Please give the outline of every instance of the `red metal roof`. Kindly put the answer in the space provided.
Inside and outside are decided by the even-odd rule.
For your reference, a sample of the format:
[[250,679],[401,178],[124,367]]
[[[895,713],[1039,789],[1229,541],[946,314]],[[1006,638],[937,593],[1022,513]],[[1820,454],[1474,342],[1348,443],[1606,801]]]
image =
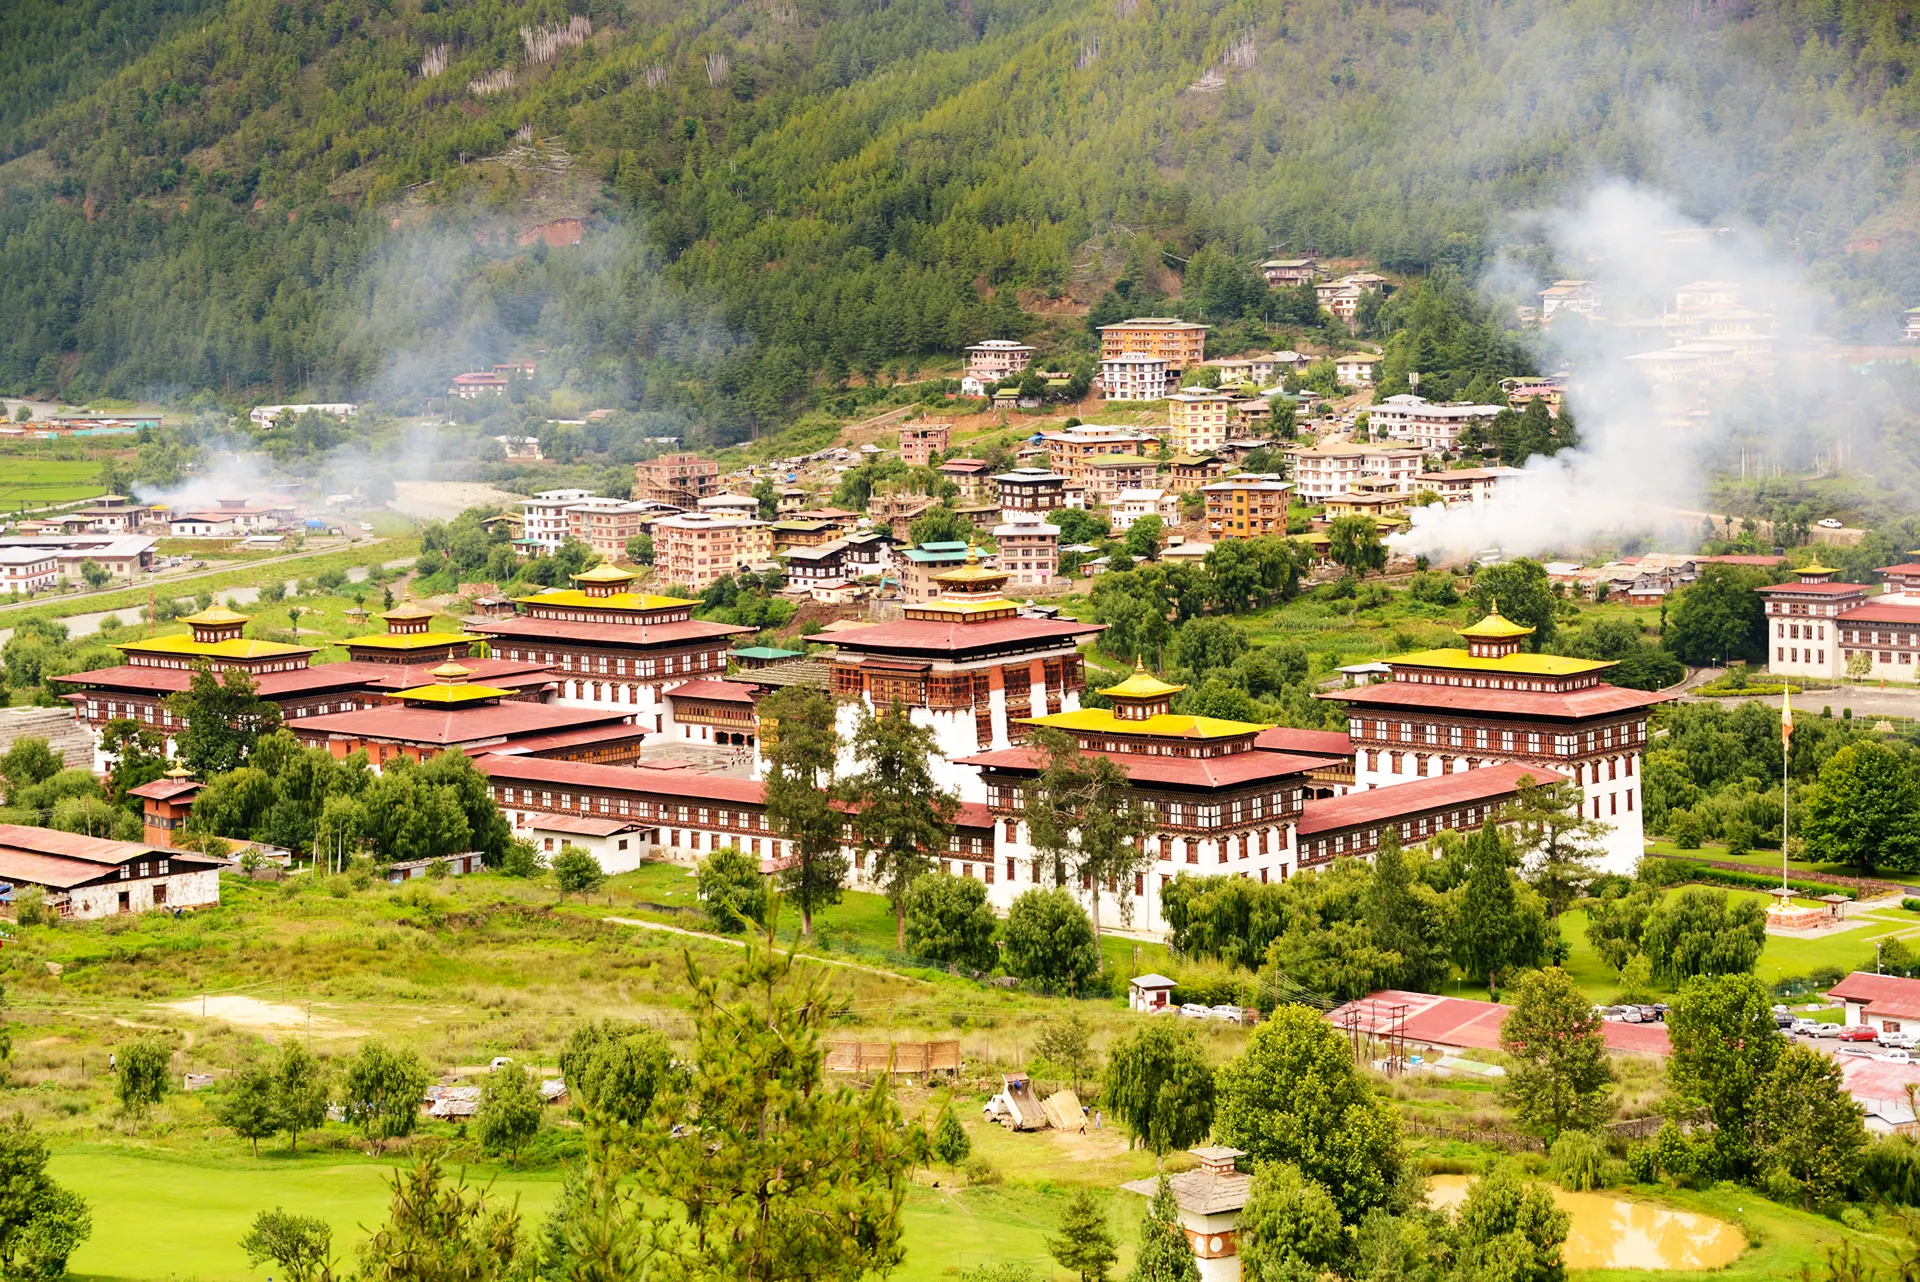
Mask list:
[[1845,583],[1802,583],[1796,582],[1757,588],[1757,593],[1765,594],[1835,596],[1864,593],[1864,585]]
[[1920,601],[1898,604],[1874,598],[1839,613],[1836,617],[1838,621],[1848,623],[1883,623],[1913,627],[1920,627]]
[[1829,997],[1866,1005],[1872,1017],[1920,1018],[1920,980],[1855,971],[1827,992]]
[[760,782],[706,773],[679,764],[665,765],[615,766],[486,753],[474,758],[476,767],[491,778],[509,784],[599,789],[612,792],[631,792],[682,799],[753,805],[764,804],[764,788]]
[[959,829],[992,829],[994,822],[994,817],[988,807],[982,803],[961,802],[956,809],[954,820],[955,827]]
[[[1088,752],[1084,755],[1104,757],[1120,766],[1134,784],[1218,789],[1303,775],[1328,763],[1324,755],[1305,755],[1257,750],[1213,757],[1195,758],[1123,753]],[[1017,747],[989,751],[956,759],[957,763],[1038,773],[1045,769],[1047,757],[1040,749]]]
[[[266,698],[278,700],[305,694],[363,687],[370,683],[369,671],[386,665],[345,662],[279,672],[252,674],[257,693]],[[66,674],[48,679],[83,686],[164,695],[188,689],[192,670],[130,665],[119,665],[114,667]]]
[[180,795],[196,791],[204,786],[198,781],[189,779],[161,778],[133,788],[128,789],[128,795],[159,801],[167,800]]
[[603,837],[653,826],[634,819],[542,813],[529,816],[528,827],[537,830]]
[[1367,709],[1405,708],[1471,714],[1492,714],[1570,720],[1593,718],[1647,707],[1677,698],[1677,693],[1641,691],[1603,684],[1571,691],[1513,691],[1439,685],[1397,680],[1325,693],[1321,697]]
[[0,847],[46,855],[89,860],[98,863],[117,865],[153,852],[155,848],[144,843],[115,841],[41,827],[7,824],[0,824]]
[[759,688],[751,684],[726,680],[703,679],[686,682],[674,687],[667,692],[669,698],[703,699],[713,701],[752,704]]
[[1920,562],[1908,562],[1900,564],[1876,568],[1875,572],[1888,575],[1909,576],[1920,575]]
[[440,746],[547,734],[625,722],[630,713],[526,702],[502,702],[463,707],[391,706],[291,719],[287,727],[297,733],[376,739]]
[[[1334,1009],[1326,1019],[1343,1030],[1352,1024],[1381,1036],[1398,1026],[1409,1042],[1438,1048],[1497,1050],[1500,1027],[1511,1008],[1503,1004],[1401,990],[1384,990]],[[1666,1056],[1672,1051],[1664,1023],[1634,1024],[1605,1020],[1600,1028],[1608,1050]]]
[[753,632],[753,628],[694,620],[641,624],[605,624],[546,618],[536,619],[517,616],[475,622],[467,626],[472,633],[533,642],[570,642],[656,648]]
[[1359,828],[1461,805],[1480,804],[1514,795],[1523,776],[1542,784],[1570,782],[1569,777],[1539,768],[1515,763],[1504,763],[1348,793],[1341,797],[1308,799],[1295,831],[1302,836]]
[[906,620],[864,628],[836,636],[836,643],[842,651],[871,652],[910,652],[918,654],[952,654],[987,648],[1052,641],[1063,643],[1104,631],[1106,625],[1015,617],[975,623],[963,623],[926,620]]
[[1346,731],[1309,730],[1280,726],[1275,726],[1256,735],[1254,742],[1257,749],[1344,758],[1353,756],[1352,740]]

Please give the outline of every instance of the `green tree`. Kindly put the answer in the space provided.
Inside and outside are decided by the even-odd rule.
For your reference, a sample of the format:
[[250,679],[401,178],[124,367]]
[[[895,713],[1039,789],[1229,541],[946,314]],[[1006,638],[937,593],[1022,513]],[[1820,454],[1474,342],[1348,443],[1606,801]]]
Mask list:
[[1585,814],[1583,792],[1577,783],[1539,784],[1523,776],[1516,800],[1500,816],[1514,834],[1518,857],[1528,880],[1545,902],[1549,915],[1555,918],[1581,896],[1598,875],[1593,864],[1605,853],[1601,844],[1609,830],[1606,824]]
[[789,843],[789,861],[779,876],[784,892],[800,910],[802,934],[811,934],[813,912],[839,901],[848,869],[842,850],[843,813],[834,805],[834,773],[840,747],[833,702],[823,692],[788,686],[769,695],[759,706],[765,767],[766,808],[769,822]]
[[395,1139],[412,1133],[417,1121],[420,1103],[432,1075],[411,1048],[394,1048],[378,1041],[364,1041],[348,1064],[342,1083],[344,1112],[348,1121],[358,1126],[369,1140]]
[[1036,1035],[1032,1051],[1033,1059],[1071,1080],[1074,1091],[1079,1092],[1083,1078],[1093,1070],[1097,1063],[1097,1054],[1091,1045],[1091,1030],[1086,1020],[1077,1012],[1070,1010],[1045,1021]]
[[1127,530],[1122,543],[1126,554],[1140,560],[1153,560],[1157,556],[1164,531],[1164,522],[1158,515],[1148,514],[1138,517]]
[[1455,1218],[1459,1264],[1455,1276],[1464,1279],[1499,1279],[1515,1282],[1563,1282],[1565,1274],[1562,1252],[1570,1225],[1570,1215],[1558,1208],[1549,1190],[1523,1181],[1512,1163],[1502,1162],[1473,1183]]
[[853,753],[863,769],[843,783],[842,796],[856,812],[855,823],[859,841],[871,859],[870,879],[882,887],[895,911],[897,951],[905,951],[907,896],[914,881],[931,867],[934,856],[948,846],[959,799],[936,784],[931,764],[936,748],[932,729],[913,723],[906,707],[896,704],[877,715],[862,706],[853,739]]
[[1101,890],[1105,884],[1119,887],[1123,918],[1132,919],[1132,883],[1153,861],[1142,840],[1154,831],[1154,820],[1135,792],[1124,770],[1106,756],[1083,752],[1075,738],[1058,730],[1042,729],[1036,739],[1046,755],[1046,765],[1031,785],[1025,787],[1024,807],[1035,852],[1036,876],[1050,872],[1057,887],[1077,878],[1089,891],[1094,935],[1098,939]]
[[625,545],[626,558],[635,565],[653,565],[655,556],[654,543],[651,534],[641,533],[630,538]]
[[1133,1268],[1127,1282],[1200,1282],[1197,1265],[1190,1242],[1181,1225],[1176,1204],[1166,1177],[1161,1176],[1143,1217]]
[[259,696],[253,678],[242,668],[228,668],[218,673],[209,665],[202,662],[194,667],[187,690],[166,697],[166,707],[183,727],[175,732],[174,738],[179,759],[194,776],[206,780],[244,765],[260,738],[280,727],[281,715],[277,705]]
[[985,883],[978,879],[931,872],[920,875],[909,889],[906,907],[906,944],[914,955],[980,972],[991,971],[999,961],[995,941],[998,921],[987,899]]
[[1345,1223],[1356,1223],[1370,1210],[1387,1206],[1402,1177],[1404,1155],[1394,1113],[1362,1077],[1341,1034],[1310,1008],[1291,1005],[1278,1008],[1272,1018],[1255,1028],[1242,1055],[1221,1070],[1214,1133],[1217,1142],[1244,1150],[1253,1163],[1291,1162],[1332,1196]]
[[1097,941],[1086,913],[1066,890],[1034,888],[1016,896],[1009,909],[1003,930],[1003,959],[1008,973],[1037,983],[1050,991],[1074,992],[1098,971],[1100,960]]
[[162,778],[167,768],[164,737],[157,732],[134,720],[122,718],[109,721],[102,731],[100,749],[109,762],[107,785],[111,801],[117,806],[137,808],[137,802],[130,802],[128,795],[131,789]]
[[1632,958],[1639,956],[1646,922],[1662,899],[1661,892],[1653,887],[1635,884],[1626,894],[1608,895],[1589,901],[1586,933],[1589,941],[1605,962],[1616,971],[1623,971]]
[[1500,1045],[1513,1060],[1500,1091],[1521,1126],[1539,1133],[1550,1145],[1566,1130],[1590,1130],[1608,1120],[1615,1108],[1611,1092],[1614,1076],[1598,1018],[1590,1000],[1563,970],[1556,967],[1523,974],[1512,987],[1512,1010],[1501,1024]]
[[302,1043],[292,1038],[283,1043],[274,1070],[273,1110],[278,1129],[288,1134],[291,1150],[296,1152],[300,1132],[320,1127],[325,1121],[328,1102],[328,1081],[324,1066]]
[[710,927],[725,934],[737,933],[747,928],[748,923],[763,923],[768,899],[767,879],[760,871],[759,861],[741,851],[736,844],[712,852],[699,863],[696,872],[696,895]]
[[1920,872],[1920,790],[1907,759],[1888,745],[1865,739],[1838,749],[1820,768],[1817,787],[1809,796],[1802,831],[1810,852],[1819,859],[1848,864],[1868,876],[1878,869],[1896,872]]
[[156,1036],[144,1036],[118,1046],[115,1053],[116,1090],[123,1109],[134,1116],[143,1115],[164,1098],[170,1083],[171,1049],[167,1042]]
[[1216,1082],[1214,1073],[1191,1030],[1163,1021],[1153,1021],[1137,1027],[1111,1047],[1105,1079],[1105,1096],[1114,1117],[1129,1133],[1130,1145],[1141,1145],[1159,1157],[1204,1141],[1212,1127],[1216,1106]]
[[1058,1236],[1047,1239],[1048,1252],[1062,1268],[1078,1275],[1080,1282],[1105,1282],[1118,1254],[1108,1222],[1108,1204],[1102,1196],[1087,1188],[1077,1188],[1070,1194],[1062,1211]]
[[23,736],[14,740],[0,760],[0,777],[7,783],[9,802],[16,804],[15,798],[19,790],[50,780],[65,767],[62,758],[51,750],[49,739],[32,736]]
[[1345,516],[1336,519],[1328,528],[1330,557],[1348,572],[1360,577],[1385,568],[1388,556],[1386,547],[1380,540],[1378,528],[1371,518],[1363,516]]
[[389,1218],[363,1245],[360,1276],[370,1282],[501,1282],[524,1275],[514,1267],[523,1250],[517,1206],[491,1206],[486,1190],[469,1190],[463,1180],[444,1181],[437,1157],[430,1156],[391,1176]]
[[82,562],[80,569],[83,578],[90,589],[97,591],[105,587],[111,580],[112,574],[97,562],[89,558]]
[[1767,653],[1767,628],[1763,603],[1756,589],[1767,585],[1773,576],[1752,567],[1720,564],[1703,565],[1695,581],[1679,593],[1668,614],[1661,644],[1684,663],[1701,666],[1739,659],[1764,659]]
[[277,1132],[280,1128],[274,1104],[275,1078],[271,1067],[259,1061],[250,1061],[231,1077],[223,1094],[216,1100],[212,1111],[219,1122],[250,1142],[253,1155],[258,1158],[258,1141]]
[[646,1121],[654,1099],[667,1079],[672,1053],[663,1034],[626,1020],[587,1020],[572,1029],[559,1056],[559,1066],[574,1109],[593,1127],[638,1129]]
[[1465,878],[1455,889],[1455,959],[1462,969],[1497,990],[1500,978],[1508,971],[1540,964],[1546,957],[1551,929],[1538,896],[1518,881],[1511,869],[1511,853],[1497,825],[1488,823],[1467,838],[1461,847]]
[[518,1065],[507,1064],[493,1071],[484,1083],[475,1123],[477,1136],[484,1152],[490,1155],[507,1153],[516,1167],[519,1152],[538,1132],[542,1118],[542,1102],[532,1075]]
[[605,884],[607,877],[598,860],[588,851],[570,842],[564,842],[552,863],[552,871],[562,899],[575,893],[585,897],[597,892]]
[[933,1158],[955,1168],[971,1154],[971,1140],[950,1107],[944,1106],[933,1131],[929,1151]]
[[1553,638],[1557,625],[1557,602],[1543,565],[1528,558],[1517,559],[1481,568],[1474,576],[1470,597],[1475,611],[1481,616],[1497,611],[1508,620],[1535,629],[1528,642],[1535,649]]
[[1240,1215],[1236,1235],[1244,1275],[1255,1280],[1313,1279],[1343,1274],[1350,1245],[1338,1207],[1324,1186],[1305,1178],[1295,1164],[1281,1162],[1264,1165],[1255,1175],[1250,1197]]
[[1754,899],[1732,899],[1726,891],[1696,886],[1682,888],[1652,908],[1641,931],[1641,948],[1651,963],[1654,976],[1670,986],[1695,976],[1751,972],[1765,944],[1765,909]]
[[1448,940],[1454,928],[1448,899],[1414,876],[1413,867],[1391,828],[1384,830],[1361,903],[1362,917],[1374,947],[1399,956],[1397,985],[1415,991],[1436,991],[1452,972]]
[[277,1207],[273,1210],[258,1212],[240,1246],[247,1252],[250,1266],[257,1268],[264,1262],[271,1261],[282,1270],[289,1282],[333,1282],[333,1260],[331,1248],[331,1226],[321,1218],[296,1215]]
[[1729,974],[1691,979],[1674,996],[1666,1024],[1673,1051],[1668,1062],[1668,1082],[1680,1097],[1707,1109],[1716,1129],[1712,1139],[1725,1176],[1743,1175],[1752,1162],[1751,1125],[1755,1112],[1764,1102],[1762,1086],[1778,1062],[1783,1043],[1777,1031],[1766,986],[1750,974]]
[[1760,1086],[1760,1098],[1751,1116],[1764,1186],[1776,1195],[1796,1196],[1807,1208],[1832,1205],[1849,1195],[1860,1181],[1862,1158],[1869,1142],[1858,1108],[1848,1090],[1838,1064],[1832,1057],[1804,1046],[1787,1045]]
[[19,1111],[0,1122],[0,1170],[6,1177],[0,1181],[0,1273],[9,1278],[54,1279],[65,1275],[68,1258],[91,1236],[91,1211],[86,1201],[55,1183],[48,1171],[49,1154],[45,1143]]

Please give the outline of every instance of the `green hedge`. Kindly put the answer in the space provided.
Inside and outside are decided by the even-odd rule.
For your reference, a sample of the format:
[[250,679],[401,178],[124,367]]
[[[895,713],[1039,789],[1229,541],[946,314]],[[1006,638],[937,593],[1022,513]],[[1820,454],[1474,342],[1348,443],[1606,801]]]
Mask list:
[[[1781,884],[1780,879],[1769,874],[1757,872],[1750,873],[1712,867],[1704,863],[1662,855],[1649,855],[1641,862],[1640,879],[1654,885],[1667,886],[1685,883],[1701,883],[1748,889],[1770,889]],[[1832,893],[1840,893],[1850,899],[1858,899],[1858,893],[1845,885],[1791,878],[1785,884],[1803,896],[1815,898]]]

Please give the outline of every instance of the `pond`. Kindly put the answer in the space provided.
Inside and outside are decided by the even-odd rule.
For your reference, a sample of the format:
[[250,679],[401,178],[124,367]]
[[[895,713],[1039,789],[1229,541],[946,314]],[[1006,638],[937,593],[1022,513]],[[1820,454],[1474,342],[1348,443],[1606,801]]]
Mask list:
[[[1735,1260],[1747,1246],[1743,1233],[1735,1226],[1713,1218],[1651,1202],[1626,1200],[1602,1192],[1571,1192],[1553,1188],[1556,1203],[1572,1217],[1563,1262],[1571,1269],[1629,1269],[1687,1271],[1719,1269]],[[1453,1209],[1465,1200],[1472,1178],[1464,1175],[1431,1176],[1429,1202],[1436,1207]]]

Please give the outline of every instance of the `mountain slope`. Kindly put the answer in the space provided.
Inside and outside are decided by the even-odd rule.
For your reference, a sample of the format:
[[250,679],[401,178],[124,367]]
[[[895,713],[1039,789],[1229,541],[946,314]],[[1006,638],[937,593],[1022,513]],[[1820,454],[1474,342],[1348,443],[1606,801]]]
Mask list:
[[[1541,275],[1561,272],[1511,211],[1545,207],[1603,172],[1659,185],[1700,218],[1761,226],[1849,304],[1843,328],[1877,334],[1920,292],[1908,142],[1916,127],[1914,5],[1863,0],[1434,0],[1228,0],[807,0],[620,3],[229,0],[168,28],[116,70],[56,79],[1,114],[0,306],[22,323],[0,339],[0,388],[101,391],[431,392],[455,364],[503,359],[517,345],[550,348],[581,393],[684,416],[725,440],[792,413],[815,378],[911,361],[1020,324],[1009,298],[1095,300],[1141,242],[1177,270],[1205,249],[1243,263],[1283,248],[1374,258],[1394,270],[1483,269],[1498,256]],[[584,244],[548,251],[514,243],[533,224],[559,214],[587,219]],[[537,46],[579,17],[593,35],[543,61]],[[494,93],[478,82],[509,69],[515,83]]]

